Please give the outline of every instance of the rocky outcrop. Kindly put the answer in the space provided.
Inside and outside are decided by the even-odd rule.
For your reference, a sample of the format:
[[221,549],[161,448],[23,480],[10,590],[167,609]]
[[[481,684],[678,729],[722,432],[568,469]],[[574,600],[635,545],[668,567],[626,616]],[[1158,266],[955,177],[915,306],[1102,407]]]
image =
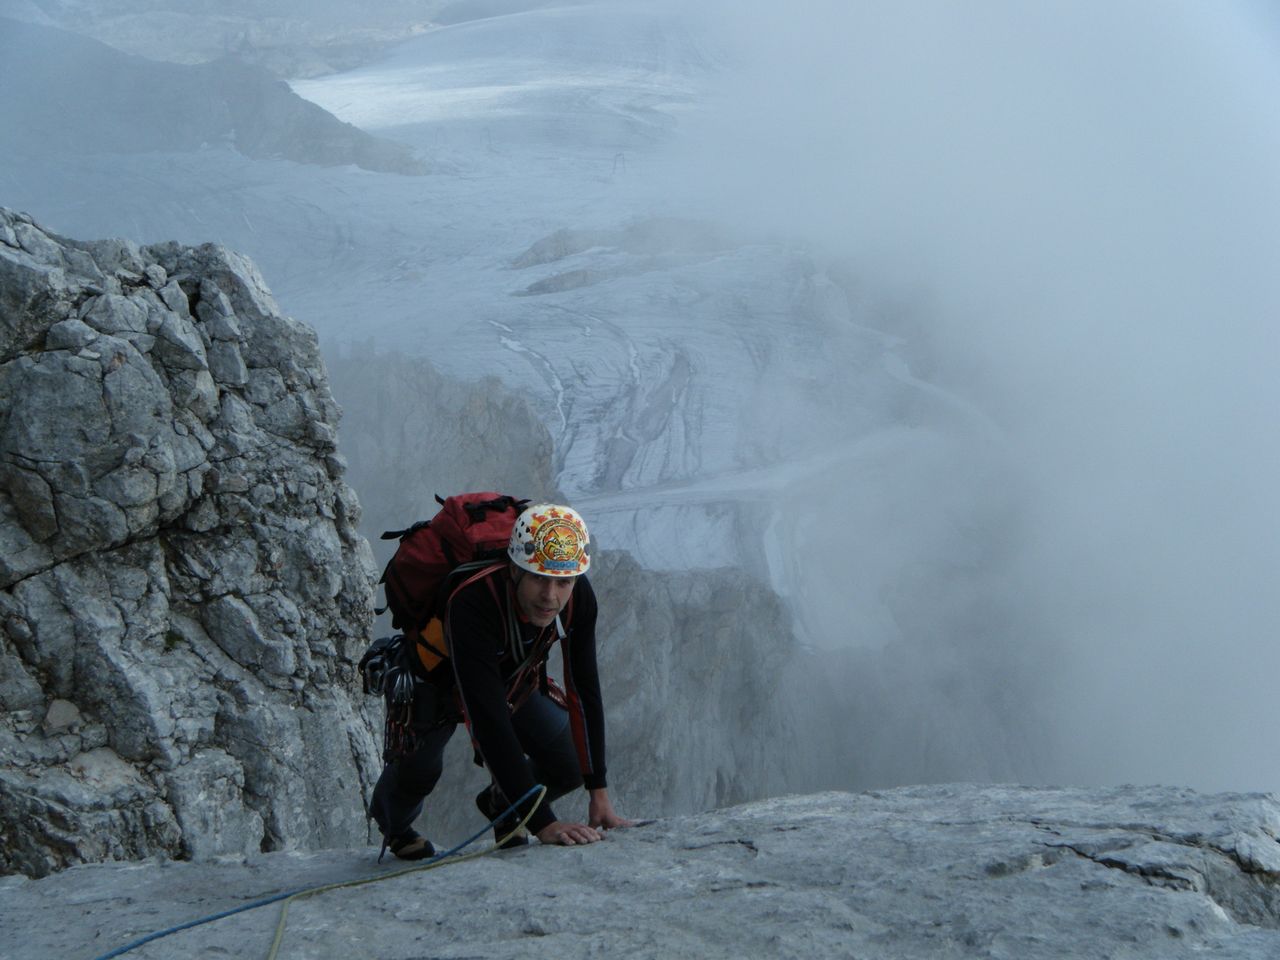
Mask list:
[[337,414],[312,330],[280,315],[253,264],[222,248],[72,242],[46,232],[24,215],[0,212],[0,770],[0,871],[39,874],[76,862],[158,855],[199,858],[222,853],[347,843],[364,838],[363,794],[377,770],[370,718],[349,694],[371,614],[372,560],[355,527],[359,512],[334,443]]
[[[995,958],[1121,957],[1142,960],[1212,957],[1271,960],[1280,950],[1280,804],[1264,795],[1201,795],[1173,788],[1067,789],[944,784],[865,794],[828,793],[780,798],[614,832],[605,842],[574,849],[535,846],[390,879],[403,864],[375,866],[368,851],[256,855],[242,863],[106,866],[71,871],[57,878],[0,885],[0,940],[12,946],[14,960],[104,953],[142,936],[246,904],[253,896],[379,876],[386,882],[325,892],[293,903],[283,930],[281,956],[576,958],[600,957]],[[158,955],[217,956],[232,950],[265,952],[276,928],[279,907],[271,906],[181,931],[157,944]]]

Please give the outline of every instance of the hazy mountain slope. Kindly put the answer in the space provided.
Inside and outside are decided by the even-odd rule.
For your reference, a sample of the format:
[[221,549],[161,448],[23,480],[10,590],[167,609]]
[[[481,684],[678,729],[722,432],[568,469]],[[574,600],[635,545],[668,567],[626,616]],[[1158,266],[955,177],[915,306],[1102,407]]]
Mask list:
[[77,151],[118,153],[187,152],[227,143],[248,157],[279,158],[325,165],[349,164],[400,173],[421,173],[424,169],[406,146],[370,136],[294,95],[285,84],[259,69],[230,58],[194,67],[168,64],[123,54],[103,44],[66,31],[0,18],[0,84],[6,92],[0,103],[0,124],[29,153]]
[[225,2],[214,7],[185,0],[0,0],[0,16],[67,30],[91,37],[122,51],[156,60],[187,64],[205,63],[232,56],[284,78],[314,76],[350,69],[375,59],[397,42],[441,24],[453,24],[547,6],[563,6],[570,0],[380,0],[375,4],[354,5],[336,0],[271,0],[245,3]]

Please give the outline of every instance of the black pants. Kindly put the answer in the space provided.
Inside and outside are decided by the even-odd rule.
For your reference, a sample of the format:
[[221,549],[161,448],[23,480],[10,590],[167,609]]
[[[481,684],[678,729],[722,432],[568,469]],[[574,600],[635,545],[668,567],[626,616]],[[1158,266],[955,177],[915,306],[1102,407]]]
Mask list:
[[[407,831],[422,812],[426,796],[434,789],[441,775],[443,752],[456,727],[453,721],[440,722],[440,691],[429,683],[417,683],[414,694],[414,732],[418,745],[410,755],[387,763],[374,789],[370,811],[384,837],[393,838]],[[547,786],[546,805],[582,785],[582,777],[566,710],[536,691],[512,716],[513,727],[530,763],[534,781]]]

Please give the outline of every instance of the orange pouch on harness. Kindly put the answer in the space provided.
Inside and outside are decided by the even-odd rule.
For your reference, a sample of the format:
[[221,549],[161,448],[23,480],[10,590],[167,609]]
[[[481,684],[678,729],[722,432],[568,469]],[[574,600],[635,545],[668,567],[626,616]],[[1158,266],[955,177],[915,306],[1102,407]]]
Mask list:
[[421,631],[417,640],[416,647],[418,658],[424,669],[428,673],[447,658],[447,652],[443,634],[442,621],[434,616]]

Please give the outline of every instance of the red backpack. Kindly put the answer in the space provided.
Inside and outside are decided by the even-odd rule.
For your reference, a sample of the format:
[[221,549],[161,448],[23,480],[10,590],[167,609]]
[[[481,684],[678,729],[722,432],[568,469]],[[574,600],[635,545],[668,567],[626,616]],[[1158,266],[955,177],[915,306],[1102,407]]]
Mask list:
[[446,656],[438,623],[451,588],[460,585],[467,575],[504,560],[513,524],[529,501],[493,492],[476,492],[436,498],[442,508],[432,519],[418,522],[406,530],[383,532],[382,539],[399,538],[400,544],[381,577],[394,628],[416,639],[423,666],[429,671]]

